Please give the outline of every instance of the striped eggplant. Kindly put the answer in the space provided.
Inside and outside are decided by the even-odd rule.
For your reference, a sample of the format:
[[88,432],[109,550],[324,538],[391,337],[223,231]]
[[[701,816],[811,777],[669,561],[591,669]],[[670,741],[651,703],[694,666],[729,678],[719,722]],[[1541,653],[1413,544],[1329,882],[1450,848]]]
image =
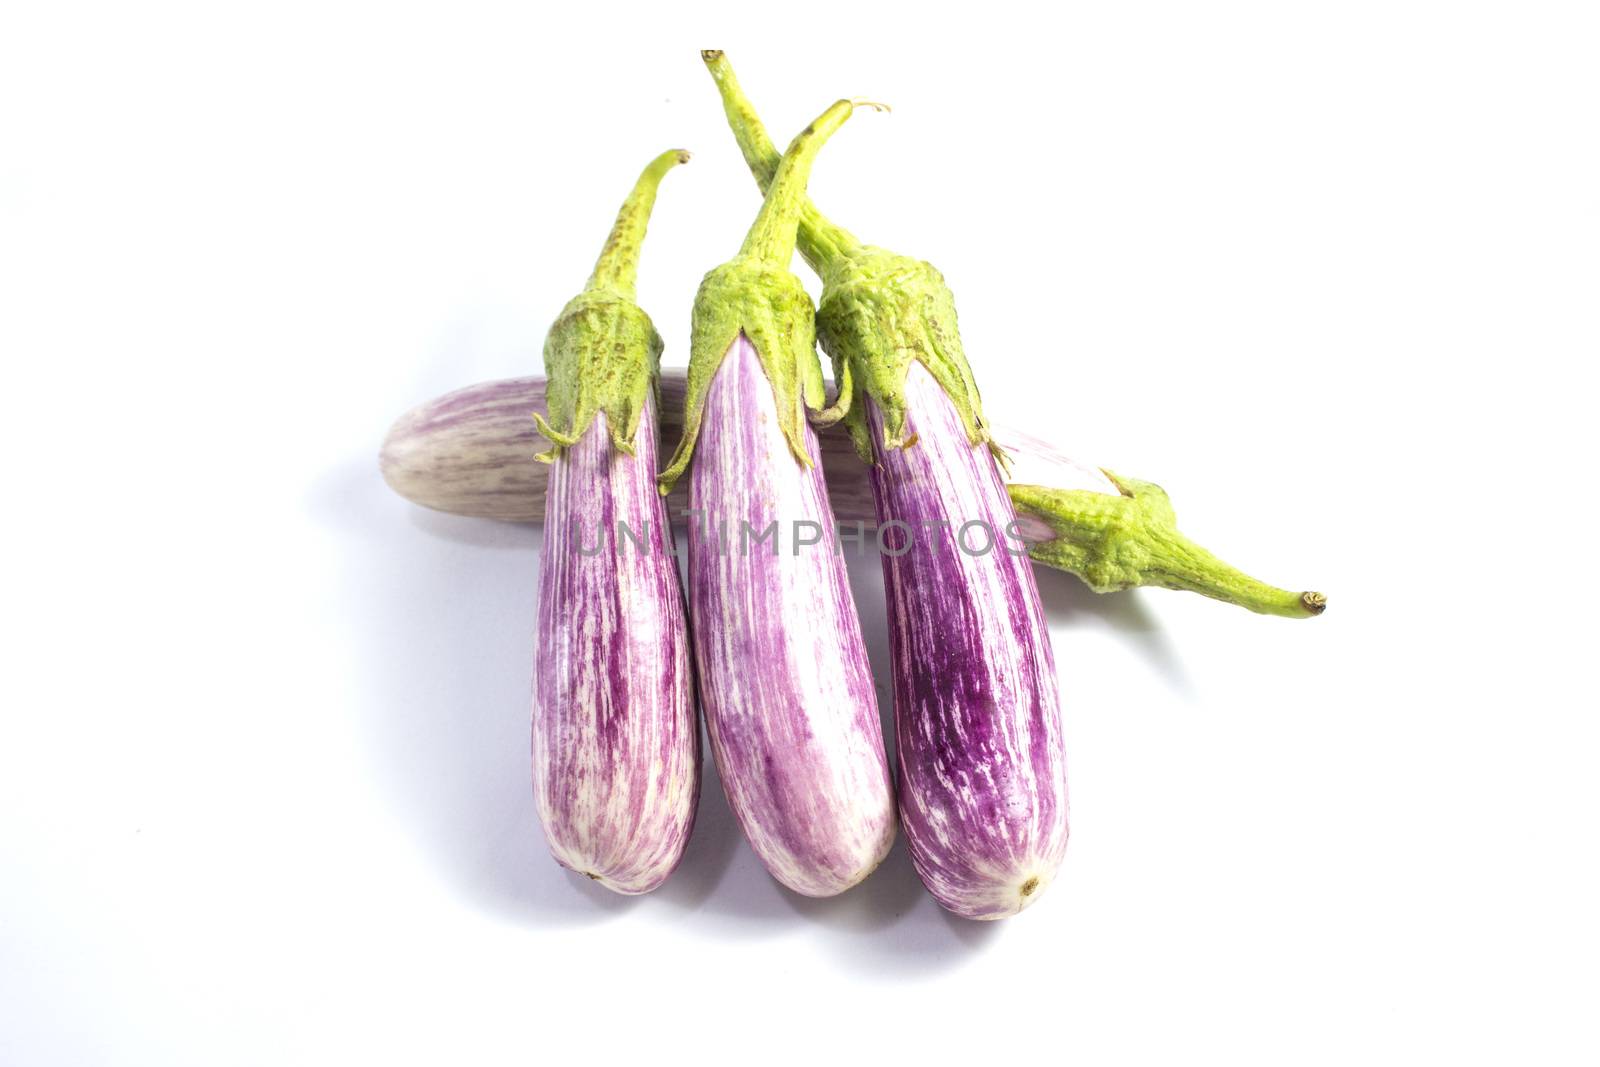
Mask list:
[[[891,629],[900,812],[914,864],[926,887],[943,906],[964,918],[993,919],[1016,913],[1037,900],[1062,863],[1068,836],[1066,777],[1054,662],[1031,567],[997,541],[1017,520],[996,464],[997,456],[957,331],[953,300],[938,271],[925,263],[862,244],[808,206],[800,233],[801,248],[824,282],[817,316],[819,337],[833,359],[836,379],[853,381],[856,396],[846,422],[861,456],[872,465],[879,525],[900,527],[904,551],[883,556]],[[703,52],[746,160],[764,189],[773,181],[775,152],[721,52]],[[961,534],[974,529],[987,531],[986,551],[969,550]]]
[[655,382],[662,343],[647,315],[634,303],[637,260],[660,179],[688,153],[665,152],[646,168],[625,203],[585,290],[567,305],[548,334],[544,353],[549,382],[546,416],[531,419],[551,447],[534,457],[549,465],[533,685],[532,760],[536,807],[556,862],[622,894],[644,893],[661,885],[680,861],[692,830],[699,789],[699,741],[684,606],[664,503],[655,489],[657,446]]
[[[1075,574],[1099,592],[1147,586],[1187,589],[1264,614],[1306,618],[1322,612],[1326,598],[1316,592],[1292,592],[1267,585],[1216,558],[1180,533],[1166,497],[1158,486],[1127,479],[1070,458],[1036,436],[994,424],[990,433],[1012,460],[1003,473],[1032,561]],[[457,390],[415,407],[395,421],[380,450],[380,469],[389,486],[412,503],[447,513],[530,524],[544,520],[547,466],[534,461],[534,449],[541,438],[526,412],[545,406],[546,379],[529,376],[487,382]],[[829,497],[837,520],[847,526],[861,521],[870,532],[877,522],[869,468],[861,463],[848,434],[826,431],[817,436]],[[670,449],[678,441],[686,383],[682,370],[666,369],[659,378],[662,445]],[[680,516],[689,505],[688,486],[680,480],[668,500],[669,515]]]
[[839,100],[793,140],[738,257],[706,274],[695,303],[683,435],[674,459],[660,477],[664,494],[689,466],[693,521],[689,542],[689,583],[698,673],[713,753],[732,809],[754,850],[776,880],[800,894],[817,897],[838,894],[863,880],[887,855],[896,829],[894,804],[871,673],[842,558],[832,547],[834,523],[810,419],[828,420],[810,299],[787,267],[793,255],[798,211],[813,158],[825,140],[850,117],[854,104]]
[[[901,542],[883,556],[891,634],[901,817],[917,870],[930,891],[948,910],[976,920],[1004,917],[1030,904],[1054,876],[1063,858],[1068,836],[1066,780],[1054,658],[1033,575],[1025,555],[1011,552],[1000,534],[1015,518],[994,457],[985,443],[971,444],[956,404],[919,362],[911,364],[902,382],[903,414],[898,428],[914,446],[879,447],[872,473],[880,521],[904,524]],[[867,422],[875,442],[891,439],[895,432],[875,398],[868,398]]]

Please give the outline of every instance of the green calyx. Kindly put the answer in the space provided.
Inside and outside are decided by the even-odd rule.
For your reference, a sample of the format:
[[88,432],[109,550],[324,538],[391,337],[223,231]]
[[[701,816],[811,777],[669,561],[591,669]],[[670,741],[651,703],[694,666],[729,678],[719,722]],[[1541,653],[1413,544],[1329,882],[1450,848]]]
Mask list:
[[[819,341],[831,356],[836,378],[852,377],[855,390],[872,398],[883,418],[883,448],[903,448],[915,445],[915,436],[906,434],[905,382],[913,361],[920,362],[950,398],[972,445],[987,444],[1002,461],[1005,456],[990,438],[977,387],[959,337],[953,297],[939,272],[931,264],[870,247],[829,264],[817,316]],[[873,444],[864,406],[852,405],[844,422],[862,459],[873,463]]]
[[[904,448],[916,443],[905,431],[905,381],[913,361],[921,362],[949,396],[973,445],[988,444],[1000,460],[1005,458],[991,438],[976,384],[960,340],[953,297],[939,272],[928,263],[866,245],[821,214],[807,198],[799,211],[798,249],[824,282],[817,314],[818,339],[831,357],[837,381],[851,381],[856,394],[869,396],[883,415],[885,448]],[[778,154],[722,51],[708,50],[701,54],[717,86],[730,127],[761,190],[767,191],[778,169]],[[860,456],[872,463],[873,446],[864,408],[849,403],[841,390],[845,421]]]
[[[660,491],[666,494],[688,466],[698,439],[707,393],[722,361],[741,334],[752,344],[774,391],[781,429],[798,463],[811,465],[805,439],[807,419],[827,424],[838,420],[843,408],[826,408],[822,369],[817,356],[815,312],[801,282],[789,271],[811,166],[824,141],[848,119],[856,106],[873,106],[840,99],[797,136],[774,169],[763,205],[737,257],[706,274],[695,299],[683,434],[676,453],[658,480]],[[849,387],[841,385],[841,402],[848,405]]]
[[1063,490],[1034,485],[1010,485],[1009,492],[1017,513],[1042,519],[1056,535],[1055,539],[1029,546],[1031,559],[1075,574],[1097,592],[1103,593],[1150,585],[1191,591],[1263,614],[1294,618],[1314,617],[1325,610],[1326,598],[1317,592],[1290,592],[1256,580],[1192,542],[1177,529],[1175,514],[1166,492],[1156,485],[1105,473],[1121,492],[1116,496],[1090,490]]
[[534,413],[535,425],[553,447],[534,457],[548,464],[580,439],[598,413],[604,412],[613,447],[630,456],[644,404],[656,384],[663,343],[648,316],[634,303],[638,259],[660,181],[669,170],[691,158],[687,151],[673,150],[660,155],[646,167],[622,207],[584,291],[568,303],[547,334],[543,352],[547,379],[547,417]]

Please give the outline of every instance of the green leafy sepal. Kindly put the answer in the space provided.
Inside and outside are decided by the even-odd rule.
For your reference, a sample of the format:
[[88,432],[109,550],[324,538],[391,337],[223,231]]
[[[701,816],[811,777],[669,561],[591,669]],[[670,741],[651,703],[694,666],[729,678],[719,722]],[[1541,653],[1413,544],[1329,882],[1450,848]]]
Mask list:
[[534,417],[540,432],[553,446],[535,458],[548,463],[581,438],[598,412],[604,412],[613,446],[630,456],[644,403],[657,378],[663,343],[647,314],[628,298],[603,290],[589,290],[570,300],[546,336],[544,359],[548,381],[547,400],[548,419],[536,413]]
[[1002,459],[983,414],[980,396],[960,339],[953,297],[940,272],[928,263],[870,246],[829,260],[823,276],[824,287],[817,314],[818,339],[832,358],[836,379],[852,378],[856,397],[844,419],[859,454],[869,463],[874,460],[863,397],[870,398],[883,415],[885,448],[904,448],[916,443],[906,432],[906,378],[913,361],[922,363],[953,403],[971,444],[986,444]]
[[703,280],[694,303],[683,435],[672,461],[659,477],[665,493],[688,466],[699,434],[706,397],[717,370],[741,333],[750,341],[773,389],[781,428],[796,460],[809,467],[811,461],[804,442],[808,412],[820,412],[824,405],[823,373],[816,351],[816,330],[812,303],[801,282],[788,270],[757,259],[739,257],[710,271]]

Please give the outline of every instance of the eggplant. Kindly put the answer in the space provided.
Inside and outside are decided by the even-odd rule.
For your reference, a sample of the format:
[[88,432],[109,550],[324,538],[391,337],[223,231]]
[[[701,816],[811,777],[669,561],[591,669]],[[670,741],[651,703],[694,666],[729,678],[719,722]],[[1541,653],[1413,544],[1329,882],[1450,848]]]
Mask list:
[[[904,533],[904,551],[882,557],[891,628],[900,814],[914,864],[927,889],[945,908],[962,917],[991,920],[1015,913],[1037,901],[1063,861],[1068,835],[1066,777],[1054,660],[1032,571],[1023,557],[994,542],[1017,521],[996,463],[1001,454],[988,431],[974,378],[961,346],[951,294],[932,265],[863,244],[808,205],[801,225],[800,248],[824,282],[818,313],[819,339],[834,361],[835,379],[852,381],[856,392],[846,422],[859,453],[871,466],[880,528],[893,524]],[[774,150],[721,52],[702,53],[719,89],[728,119],[759,185],[766,189],[773,179]],[[967,550],[960,533],[987,530],[988,551]]]
[[[1225,563],[1183,535],[1162,489],[1073,459],[1039,437],[995,423],[990,433],[1011,459],[1004,476],[1032,562],[1074,574],[1099,593],[1148,586],[1190,590],[1264,614],[1304,619],[1321,613],[1327,602],[1322,593],[1289,591],[1266,584]],[[396,419],[382,445],[378,462],[382,476],[394,491],[415,504],[446,513],[520,523],[543,522],[548,467],[533,460],[539,434],[526,413],[545,406],[546,380],[530,376],[485,382],[459,389],[417,406]],[[849,435],[835,431],[816,435],[830,500],[839,524],[874,531],[876,508],[868,467],[860,462]],[[683,370],[664,369],[659,380],[662,445],[673,445],[679,437],[686,382]],[[677,518],[690,505],[687,486],[679,481],[668,498],[669,514]]]
[[655,488],[657,437],[655,385],[662,342],[649,318],[633,301],[637,260],[660,179],[688,154],[673,150],[651,162],[626,200],[585,291],[568,304],[548,334],[544,353],[549,382],[545,415],[522,413],[551,447],[532,457],[549,465],[532,698],[532,769],[537,811],[555,861],[621,894],[640,894],[660,886],[680,862],[692,830],[701,780],[699,738],[685,611],[664,503]]
[[826,421],[837,412],[826,405],[810,298],[787,266],[793,255],[798,208],[813,159],[821,145],[853,113],[854,103],[839,100],[792,141],[739,255],[706,275],[695,300],[683,437],[659,484],[664,494],[688,469],[693,519],[689,541],[689,587],[698,674],[713,754],[731,808],[752,847],[774,878],[797,893],[818,898],[838,894],[863,880],[886,856],[895,835],[894,801],[871,672],[842,557],[833,548],[834,521],[811,420]]
[[[915,446],[879,449],[872,476],[881,521],[903,524],[901,543],[883,554],[891,644],[901,819],[917,871],[933,896],[951,912],[977,920],[1013,914],[1036,900],[1061,865],[1068,838],[1066,779],[1055,662],[1031,566],[994,534],[1015,520],[1003,481],[987,446],[970,444],[957,408],[931,374],[916,362],[904,377],[904,432]],[[891,433],[881,409],[869,399],[868,424],[876,440]]]

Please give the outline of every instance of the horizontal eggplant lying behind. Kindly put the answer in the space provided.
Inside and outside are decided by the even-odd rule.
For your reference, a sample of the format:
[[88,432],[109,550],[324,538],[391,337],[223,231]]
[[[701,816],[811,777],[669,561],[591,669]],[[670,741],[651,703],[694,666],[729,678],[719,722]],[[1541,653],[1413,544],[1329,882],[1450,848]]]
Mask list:
[[[547,446],[530,415],[546,407],[546,379],[533,375],[481,383],[451,392],[412,409],[395,422],[382,447],[379,464],[384,478],[397,493],[416,504],[447,513],[524,523],[544,521],[548,466],[534,461],[535,453]],[[1036,438],[1004,429],[997,431],[1021,483],[1117,496],[1116,485],[1099,469],[1066,458]],[[877,521],[868,468],[860,460],[845,432],[818,434],[830,499],[839,522],[864,521],[870,529]],[[665,369],[661,372],[659,413],[663,454],[671,454],[681,436],[686,383],[683,370]],[[669,497],[669,511],[676,518],[690,505],[687,485],[679,483]],[[1043,523],[1025,523],[1024,537],[1033,542],[1049,540],[1054,536]]]
[[[1008,490],[1018,517],[1019,532],[1034,562],[1074,574],[1101,593],[1145,586],[1186,589],[1263,614],[1294,618],[1321,615],[1327,601],[1321,593],[1288,591],[1262,583],[1215,557],[1179,533],[1167,495],[1156,485],[1124,478],[1069,458],[1039,438],[1001,426],[990,427],[995,440],[1009,455]],[[398,494],[416,504],[444,513],[532,524],[543,521],[549,468],[534,458],[546,445],[531,416],[546,407],[546,380],[531,375],[481,383],[453,391],[410,409],[392,425],[378,457],[383,478]],[[875,525],[876,511],[869,470],[860,460],[847,433],[829,432],[817,435],[832,508],[839,523]],[[668,369],[659,377],[661,447],[670,455],[681,434],[686,382],[683,371]],[[690,506],[686,487],[680,484],[668,499],[668,511],[676,519]]]

